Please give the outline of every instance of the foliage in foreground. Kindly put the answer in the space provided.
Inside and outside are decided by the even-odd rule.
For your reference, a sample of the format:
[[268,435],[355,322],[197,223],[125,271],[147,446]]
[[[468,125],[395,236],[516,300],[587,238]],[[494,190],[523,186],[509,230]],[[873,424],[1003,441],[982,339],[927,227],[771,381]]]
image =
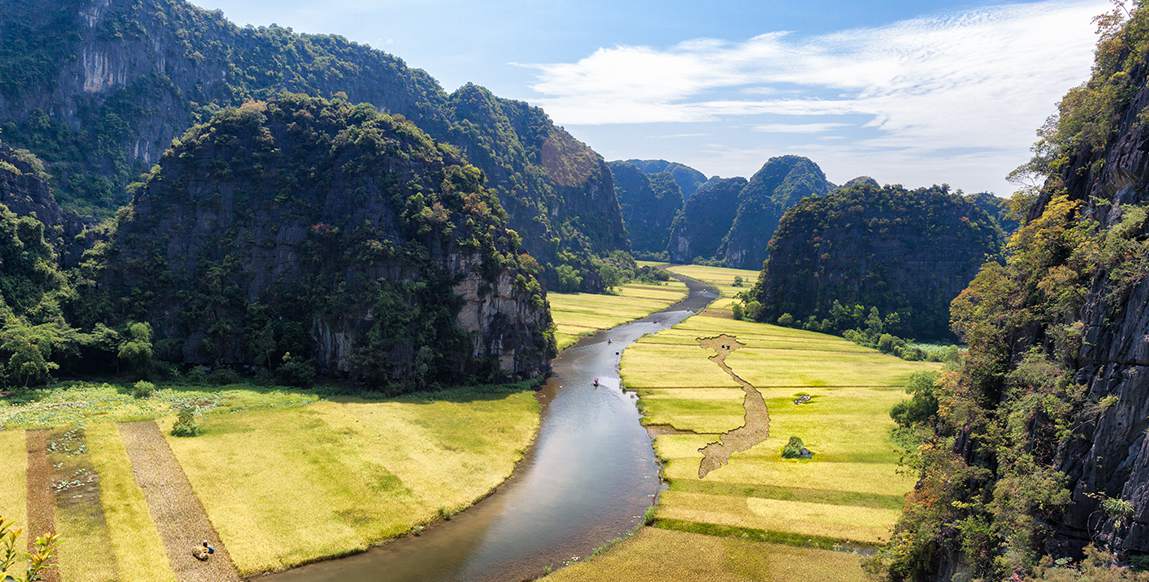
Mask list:
[[[54,534],[41,535],[33,541],[34,550],[25,554],[16,549],[17,540],[21,533],[20,529],[15,529],[12,524],[0,516],[0,580],[7,582],[38,582],[43,579],[51,567],[49,562],[54,554],[58,543],[58,536]],[[19,573],[19,562],[25,563],[23,574]]]
[[[1129,12],[1121,5],[1097,20],[1101,34],[1092,80],[1066,94],[1058,113],[1041,132],[1033,160],[1016,173],[1034,185],[1021,189],[1013,204],[1029,218],[1008,244],[1005,264],[987,263],[952,305],[952,327],[970,346],[959,371],[945,375],[936,387],[937,415],[924,423],[929,429],[920,450],[921,478],[888,545],[868,563],[869,570],[890,580],[918,580],[956,571],[967,577],[989,579],[1030,578],[1052,580],[1136,580],[1144,577],[1123,567],[1138,558],[1124,542],[1136,506],[1113,491],[1095,489],[1065,462],[1065,455],[1085,455],[1100,473],[1111,460],[1089,449],[1090,443],[1109,451],[1129,446],[1118,441],[1108,448],[1096,441],[1107,414],[1129,410],[1114,387],[1089,383],[1088,366],[1120,366],[1084,349],[1090,328],[1103,331],[1092,350],[1108,351],[1112,339],[1104,335],[1121,324],[1124,310],[1141,308],[1133,292],[1149,278],[1149,214],[1136,194],[1144,191],[1144,176],[1137,176],[1132,201],[1116,196],[1128,168],[1116,168],[1116,179],[1105,168],[1108,148],[1122,138],[1139,134],[1144,114],[1133,115],[1128,106],[1143,95],[1149,46],[1149,10],[1137,3]],[[1056,532],[1059,525],[1085,528],[1097,547],[1086,549],[1081,562],[1071,540]],[[1088,525],[1068,522],[1090,514]]]

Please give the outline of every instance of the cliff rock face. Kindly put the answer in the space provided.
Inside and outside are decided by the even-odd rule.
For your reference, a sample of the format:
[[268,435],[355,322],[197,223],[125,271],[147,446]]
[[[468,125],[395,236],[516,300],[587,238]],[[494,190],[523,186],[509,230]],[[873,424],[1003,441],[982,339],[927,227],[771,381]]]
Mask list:
[[525,234],[528,251],[549,267],[544,276],[551,280],[560,250],[572,266],[584,271],[588,288],[599,284],[589,256],[625,247],[625,234],[607,166],[595,152],[552,123],[542,111],[522,103],[499,99],[483,89],[469,84],[454,94],[446,94],[432,77],[389,55],[335,36],[303,35],[281,28],[240,28],[225,20],[220,13],[202,10],[180,0],[0,0],[0,123],[7,140],[44,158],[57,181],[60,203],[85,215],[106,215],[126,201],[124,186],[159,159],[174,137],[220,108],[286,91],[329,97],[342,92],[353,102],[368,102],[385,112],[402,114],[436,139],[458,146],[486,175],[510,213],[512,227]]
[[15,150],[0,142],[0,202],[17,215],[32,215],[49,227],[61,225],[65,222],[64,214],[59,207],[51,191],[49,179],[42,162],[32,154],[24,150]]
[[733,267],[760,269],[767,254],[767,246],[784,213],[806,196],[822,196],[829,192],[833,187],[817,164],[806,158],[797,156],[782,156],[769,159],[752,178],[740,194],[736,216],[717,253],[719,259]]
[[665,173],[670,175],[681,190],[684,200],[690,198],[707,179],[704,174],[695,169],[680,163],[663,160],[644,160],[632,159],[624,161],[648,176]]
[[825,197],[806,198],[785,215],[770,244],[770,255],[755,293],[762,305],[761,320],[774,321],[787,312],[799,321],[829,317],[834,300],[846,305],[877,307],[882,314],[900,313],[900,325],[894,328],[902,336],[931,339],[949,337],[949,305],[987,259],[999,253],[1001,241],[997,227],[984,212],[961,197],[938,188],[909,191],[896,187],[877,188],[865,183],[854,188],[840,189]]
[[[1082,434],[1058,451],[1055,463],[1066,476],[1071,492],[1071,502],[1056,524],[1056,534],[1049,543],[1056,551],[1077,550],[1098,538],[1128,557],[1149,554],[1149,340],[1149,273],[1145,266],[1146,256],[1129,256],[1096,275],[1077,315],[1084,331],[1079,352],[1073,360],[1073,380],[1085,386],[1089,402],[1115,396],[1116,403],[1082,426]],[[1082,203],[1081,217],[1097,221],[1106,230],[1116,227],[1135,205],[1149,205],[1149,129],[1138,116],[1149,104],[1149,68],[1142,61],[1134,70],[1136,91],[1126,105],[1116,113],[1114,132],[1102,150],[1094,152],[1082,147],[1061,174],[1067,196]],[[1123,527],[1116,516],[1099,514],[1101,497],[1118,498],[1131,502],[1134,510]],[[1039,216],[1056,192],[1047,192],[1031,212],[1031,218]],[[1131,236],[1142,241],[1149,235],[1149,221],[1144,221]],[[1038,343],[1055,329],[1042,329],[1032,337]]]
[[614,179],[616,195],[620,203],[632,250],[638,253],[660,253],[666,249],[672,221],[683,205],[682,192],[670,173],[664,172],[655,173],[648,176],[626,162],[610,162],[610,167]]
[[103,267],[95,287],[82,290],[108,321],[147,320],[155,327],[155,342],[162,358],[183,363],[273,367],[287,355],[313,360],[326,374],[349,376],[368,384],[416,388],[429,382],[533,376],[544,370],[554,349],[545,297],[494,193],[483,184],[481,173],[449,148],[438,144],[408,121],[378,113],[371,107],[296,95],[225,111],[183,135],[136,193],[129,212],[121,215],[113,238],[90,253]]
[[687,200],[682,210],[674,219],[668,241],[667,251],[671,260],[675,262],[689,262],[697,258],[707,259],[713,257],[718,250],[725,234],[729,231],[737,211],[739,194],[748,183],[743,177],[725,179],[716,177],[703,184],[694,195]]

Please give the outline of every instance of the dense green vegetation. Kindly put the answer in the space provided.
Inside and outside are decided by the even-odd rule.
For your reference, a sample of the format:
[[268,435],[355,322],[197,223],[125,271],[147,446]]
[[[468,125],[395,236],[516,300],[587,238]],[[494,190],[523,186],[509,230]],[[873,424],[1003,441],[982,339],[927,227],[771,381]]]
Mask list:
[[615,191],[621,207],[624,220],[630,240],[631,250],[641,257],[659,257],[666,249],[672,221],[683,206],[683,193],[671,174],[663,172],[647,175],[626,162],[611,162],[610,166],[615,185]]
[[695,169],[680,163],[663,160],[645,160],[631,159],[624,162],[649,176],[653,176],[657,174],[669,174],[679,187],[684,199],[689,199],[707,179],[704,174]]
[[788,155],[769,159],[751,178],[739,194],[738,209],[729,230],[722,239],[721,247],[716,251],[716,257],[726,265],[732,267],[756,269],[760,268],[767,255],[767,246],[785,212],[805,197],[825,195],[833,186],[818,165],[804,157]]
[[739,194],[748,182],[743,178],[719,178],[715,177],[702,184],[693,196],[689,198],[672,223],[667,250],[669,259],[675,262],[686,263],[713,258],[736,215],[739,203]]
[[[960,371],[945,377],[936,390],[937,414],[924,422],[929,437],[920,450],[921,479],[889,544],[869,567],[892,580],[919,579],[953,571],[984,578],[1134,580],[1136,575],[1114,569],[1118,563],[1142,564],[1149,551],[1135,521],[1144,509],[1144,473],[1133,467],[1143,434],[1144,383],[1136,350],[1125,338],[1142,337],[1149,250],[1143,151],[1129,154],[1144,144],[1143,114],[1149,46],[1149,9],[1136,3],[1128,12],[1122,5],[1097,20],[1101,34],[1092,78],[1063,97],[1058,114],[1042,129],[1033,161],[1019,169],[1036,187],[1023,189],[1013,202],[1028,218],[1008,244],[1005,264],[987,263],[952,305],[953,327],[970,346]],[[1084,555],[1081,566],[1059,567]]]
[[553,124],[541,109],[496,97],[481,87],[467,85],[449,95],[424,71],[408,68],[400,59],[336,36],[298,34],[282,27],[236,27],[219,12],[204,11],[181,0],[113,0],[96,10],[79,1],[4,2],[4,19],[0,20],[0,95],[0,127],[7,141],[33,151],[46,161],[62,205],[83,215],[104,217],[129,200],[126,185],[157,161],[172,139],[222,108],[238,106],[248,99],[267,99],[284,90],[325,97],[344,95],[352,102],[369,102],[381,110],[407,117],[434,138],[455,145],[487,176],[532,255],[544,265],[542,277],[555,284],[560,264],[579,273],[585,290],[602,290],[591,259],[613,249],[626,249],[623,226],[606,164],[595,152]]
[[762,306],[757,319],[837,333],[857,328],[868,337],[864,343],[876,345],[883,332],[902,337],[935,339],[949,337],[949,305],[985,261],[995,258],[1001,246],[1001,230],[985,212],[943,186],[910,191],[897,185],[879,188],[867,182],[852,187],[842,188],[825,197],[807,197],[785,215],[770,245],[771,255],[751,296]]
[[[147,360],[131,342],[155,344],[155,356],[163,361],[213,366],[253,366],[307,375],[297,362],[304,361],[330,375],[346,375],[377,387],[420,388],[436,382],[534,373],[542,369],[551,351],[544,294],[533,273],[537,264],[521,252],[519,235],[506,227],[506,216],[478,170],[464,162],[452,148],[436,143],[408,121],[378,113],[371,106],[285,94],[278,99],[224,111],[183,135],[136,191],[134,204],[119,215],[113,234],[88,254],[81,275],[81,323],[147,321],[154,331],[128,326],[121,361]],[[496,295],[522,305],[521,312],[481,316],[481,305]],[[513,362],[498,362],[502,354],[486,349],[497,337],[515,350]],[[464,310],[480,310],[466,318]]]

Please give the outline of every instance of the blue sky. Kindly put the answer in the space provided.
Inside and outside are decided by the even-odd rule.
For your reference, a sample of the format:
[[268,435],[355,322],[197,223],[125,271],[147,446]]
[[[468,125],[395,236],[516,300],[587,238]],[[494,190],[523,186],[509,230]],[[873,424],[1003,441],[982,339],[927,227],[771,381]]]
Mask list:
[[336,33],[392,53],[436,76],[448,91],[469,80],[487,86],[499,94],[540,104],[558,122],[608,158],[663,158],[687,163],[710,175],[750,175],[770,156],[792,153],[812,157],[836,183],[867,173],[882,182],[914,186],[945,182],[968,191],[1009,192],[1004,175],[1026,159],[1034,134],[1066,89],[1087,79],[1095,39],[1090,18],[1106,9],[1105,0],[1049,0],[1030,3],[906,1],[743,1],[401,0],[191,0],[199,6],[222,9],[233,22],[259,25],[275,23],[304,32]]

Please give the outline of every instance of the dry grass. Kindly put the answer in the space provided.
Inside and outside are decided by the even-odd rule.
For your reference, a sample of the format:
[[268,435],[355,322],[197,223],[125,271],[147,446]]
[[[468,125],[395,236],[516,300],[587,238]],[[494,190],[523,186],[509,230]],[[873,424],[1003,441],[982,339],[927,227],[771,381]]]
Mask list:
[[616,326],[631,320],[638,319],[664,308],[684,298],[687,293],[686,285],[676,280],[660,284],[633,282],[618,288],[613,295],[580,293],[566,294],[553,292],[548,294],[553,317],[556,325],[556,339],[560,349],[575,343],[579,337]]
[[589,561],[562,569],[543,579],[549,582],[652,582],[668,580],[691,582],[857,582],[865,580],[858,557],[854,554],[749,541],[653,528],[641,529],[637,535]]
[[[118,573],[122,580],[147,580],[159,582],[175,582],[175,577],[168,566],[168,558],[148,508],[147,503],[133,476],[131,464],[116,426],[112,424],[88,425],[86,432],[91,461],[100,478],[100,497]],[[106,552],[105,548],[92,548],[92,551]]]
[[539,420],[538,403],[532,390],[494,391],[459,391],[382,401],[323,401],[303,409],[258,411],[240,415],[211,413],[201,421],[206,433],[191,439],[167,439],[242,574],[281,569],[320,558],[357,551],[472,504],[504,480],[531,442]]
[[[24,431],[0,431],[0,465],[3,469],[4,479],[0,481],[0,515],[23,530],[27,529],[27,457],[25,435]],[[17,547],[26,547],[27,539],[23,533],[17,541]]]

